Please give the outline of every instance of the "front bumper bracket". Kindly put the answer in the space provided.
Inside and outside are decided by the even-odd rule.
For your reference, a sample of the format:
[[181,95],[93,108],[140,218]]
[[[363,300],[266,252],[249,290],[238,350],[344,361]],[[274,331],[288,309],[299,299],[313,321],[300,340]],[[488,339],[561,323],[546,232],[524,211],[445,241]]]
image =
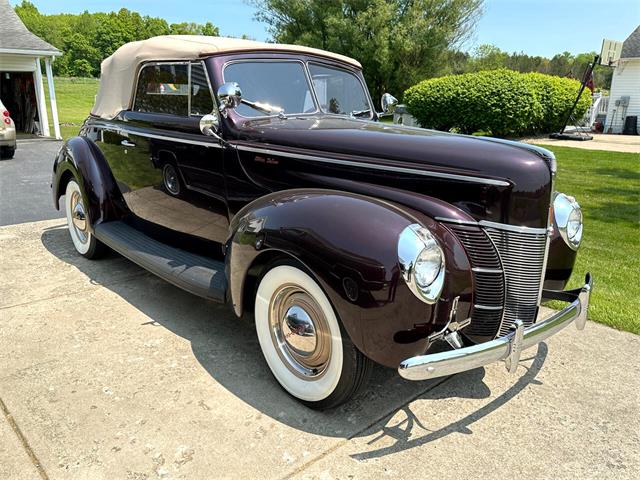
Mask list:
[[586,324],[590,297],[593,285],[592,276],[587,272],[584,285],[578,289],[566,291],[543,291],[543,298],[550,300],[558,300],[569,302],[568,306],[545,319],[526,328],[520,320],[516,320],[514,330],[505,336],[483,343],[454,350],[412,357],[402,361],[398,369],[399,374],[404,378],[410,380],[423,380],[451,375],[476,368],[505,359],[507,368],[511,374],[515,372],[519,363],[521,352],[539,343],[558,332],[574,321],[578,330],[583,330]]

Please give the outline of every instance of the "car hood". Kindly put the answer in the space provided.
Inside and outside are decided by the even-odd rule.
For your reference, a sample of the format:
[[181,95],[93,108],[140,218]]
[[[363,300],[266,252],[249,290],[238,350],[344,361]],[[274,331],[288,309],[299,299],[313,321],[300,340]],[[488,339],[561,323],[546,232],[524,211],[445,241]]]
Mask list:
[[306,154],[339,156],[343,158],[351,157],[365,161],[382,162],[390,167],[397,166],[500,181],[508,191],[507,195],[516,200],[526,201],[539,200],[538,217],[542,216],[540,223],[545,224],[551,195],[552,170],[555,171],[555,159],[551,151],[522,143],[490,138],[459,135],[412,127],[333,116],[314,116],[266,118],[251,120],[234,119],[239,128],[235,129],[237,141],[253,143],[263,148],[290,149]]

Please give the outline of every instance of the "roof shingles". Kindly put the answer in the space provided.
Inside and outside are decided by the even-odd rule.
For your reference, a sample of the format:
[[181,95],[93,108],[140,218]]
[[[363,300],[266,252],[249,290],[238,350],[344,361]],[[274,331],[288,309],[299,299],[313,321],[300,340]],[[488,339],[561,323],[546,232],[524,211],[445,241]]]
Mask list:
[[621,58],[640,58],[640,24],[629,36],[624,42],[621,53]]
[[0,0],[0,52],[9,53],[13,53],[12,50],[17,50],[16,54],[23,51],[46,52],[52,55],[60,55],[61,53],[58,49],[43,40],[29,31],[17,15],[7,0]]

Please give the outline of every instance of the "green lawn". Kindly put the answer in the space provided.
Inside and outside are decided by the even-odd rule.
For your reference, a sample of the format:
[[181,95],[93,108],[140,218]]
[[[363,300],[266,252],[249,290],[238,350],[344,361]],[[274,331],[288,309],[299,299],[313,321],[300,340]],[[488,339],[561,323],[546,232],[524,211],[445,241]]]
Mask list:
[[[560,147],[554,147],[559,167],[557,186],[558,190],[576,197],[583,208],[585,219],[584,241],[579,253],[574,275],[569,283],[572,288],[582,285],[584,272],[589,271],[596,277],[589,318],[616,328],[640,334],[640,208],[640,158],[637,154],[597,151]],[[63,138],[74,136],[92,107],[99,83],[94,79],[56,77],[55,81],[60,119]]]
[[[54,77],[54,79],[61,133],[65,139],[76,135],[81,125],[88,115],[93,106],[99,83],[97,79],[89,78],[76,78]],[[48,87],[45,76],[44,84],[49,118],[51,125],[51,132],[53,135],[52,117],[50,107],[48,100]]]
[[557,190],[575,196],[583,209],[585,226],[583,241],[569,287],[579,287],[584,283],[584,272],[590,271],[594,276],[595,282],[589,314],[590,319],[620,329],[640,334],[640,155],[631,153],[620,153],[541,145],[553,149],[558,161]]

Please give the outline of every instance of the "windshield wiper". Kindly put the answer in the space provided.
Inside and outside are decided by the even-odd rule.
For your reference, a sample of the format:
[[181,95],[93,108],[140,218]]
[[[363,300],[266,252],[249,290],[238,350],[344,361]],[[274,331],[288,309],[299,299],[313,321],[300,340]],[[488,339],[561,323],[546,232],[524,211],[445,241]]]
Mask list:
[[280,118],[286,118],[284,113],[284,109],[280,107],[271,105],[266,103],[258,102],[254,102],[243,99],[242,98],[241,102],[256,110],[269,114],[276,114]]
[[357,118],[363,115],[371,116],[370,115],[371,110],[370,109],[366,109],[364,110],[355,110],[350,113],[351,116]]

